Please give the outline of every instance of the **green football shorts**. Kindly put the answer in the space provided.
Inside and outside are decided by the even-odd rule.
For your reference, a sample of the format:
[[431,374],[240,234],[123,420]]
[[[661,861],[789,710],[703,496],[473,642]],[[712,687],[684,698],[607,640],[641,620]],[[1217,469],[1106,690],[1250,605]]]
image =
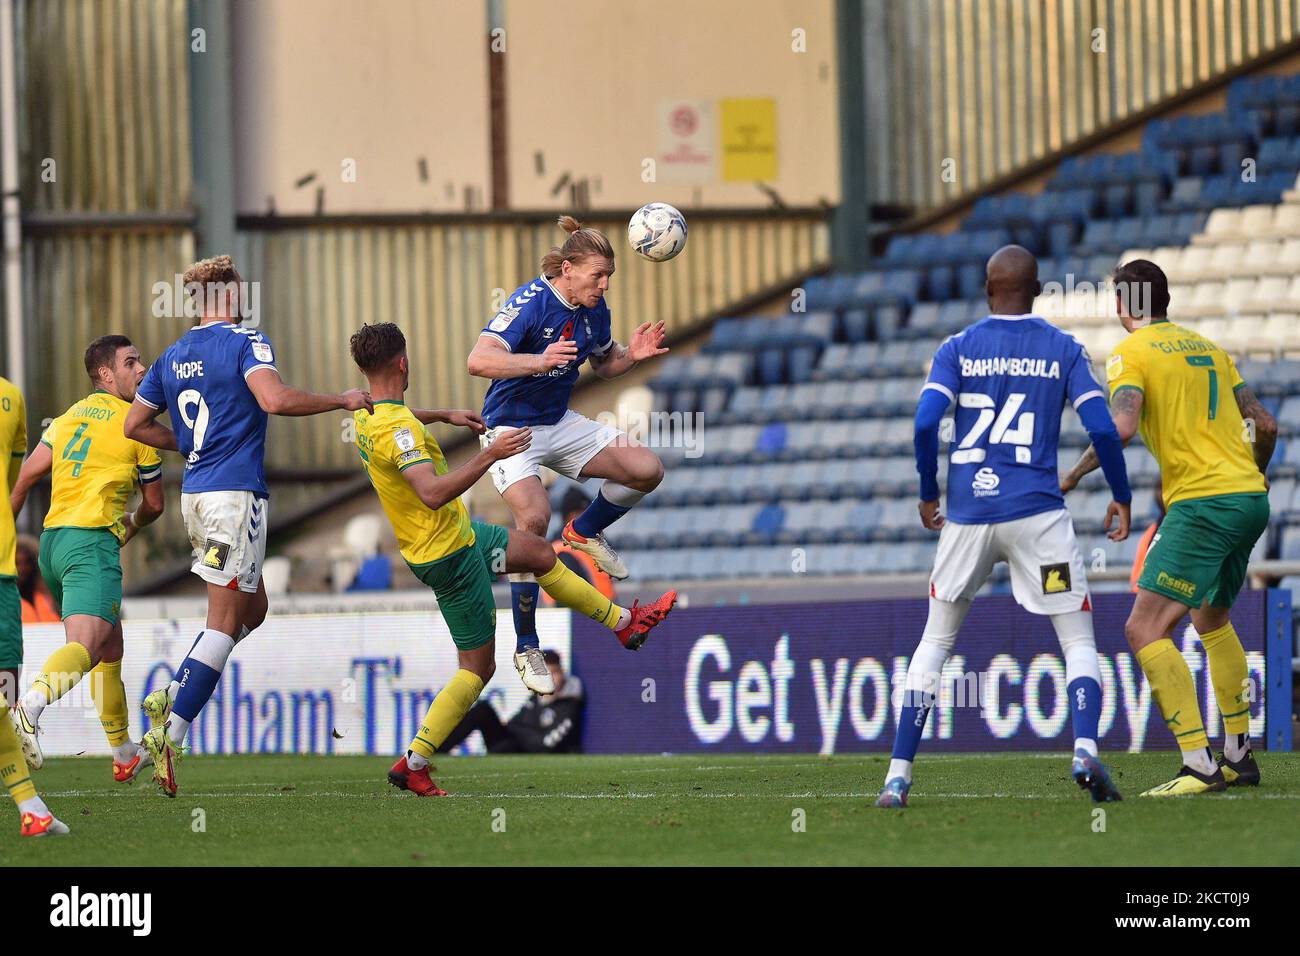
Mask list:
[[505,527],[474,521],[472,525],[475,536],[474,543],[438,560],[422,564],[407,564],[418,579],[434,591],[438,599],[440,610],[459,650],[474,650],[494,639],[496,628],[496,609],[492,586],[493,577],[505,571],[505,554],[509,533]]
[[1199,608],[1205,601],[1210,606],[1225,608],[1232,606],[1245,581],[1250,553],[1267,527],[1270,511],[1267,493],[1218,495],[1181,501],[1171,505],[1149,549],[1138,584],[1140,588],[1169,597],[1192,608]]
[[0,669],[21,669],[23,661],[23,637],[21,615],[21,601],[16,577],[0,576]]
[[57,527],[45,530],[41,537],[39,568],[65,620],[72,615],[83,614],[98,617],[112,624],[119,620],[122,595],[122,574],[119,542],[108,528]]

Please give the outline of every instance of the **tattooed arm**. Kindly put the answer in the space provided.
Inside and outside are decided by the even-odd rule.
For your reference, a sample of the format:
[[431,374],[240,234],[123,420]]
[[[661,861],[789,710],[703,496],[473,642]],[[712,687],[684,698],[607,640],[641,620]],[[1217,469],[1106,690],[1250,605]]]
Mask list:
[[[1122,443],[1126,446],[1137,433],[1145,394],[1140,389],[1129,387],[1120,387],[1110,401],[1110,412]],[[1090,444],[1076,465],[1060,481],[1061,492],[1065,493],[1073,489],[1083,477],[1100,466],[1100,461],[1094,445]]]
[[1243,384],[1235,390],[1235,395],[1243,420],[1251,422],[1253,434],[1252,443],[1255,460],[1261,473],[1265,473],[1274,452],[1277,440],[1277,424],[1275,418],[1264,408],[1248,385]]

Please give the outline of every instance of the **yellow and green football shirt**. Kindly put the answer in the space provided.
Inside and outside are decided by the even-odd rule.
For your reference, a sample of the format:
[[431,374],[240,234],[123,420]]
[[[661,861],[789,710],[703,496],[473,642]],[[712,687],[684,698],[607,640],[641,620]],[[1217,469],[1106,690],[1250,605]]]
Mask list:
[[401,553],[408,563],[418,565],[436,561],[473,544],[475,539],[468,512],[461,500],[456,498],[437,510],[431,509],[422,501],[402,474],[404,470],[420,463],[432,463],[437,475],[447,474],[448,466],[440,447],[426,428],[401,401],[374,401],[374,414],[359,410],[354,413],[358,450],[366,471],[379,496],[383,508],[394,530]]
[[75,404],[51,423],[40,440],[51,448],[53,457],[51,503],[43,527],[107,528],[122,542],[125,536],[124,517],[126,504],[137,480],[143,485],[161,479],[161,459],[157,449],[125,437],[122,425],[131,404],[103,390],[97,390]]
[[1217,345],[1195,332],[1162,319],[1135,330],[1113,351],[1106,365],[1111,396],[1124,387],[1138,388],[1144,395],[1139,428],[1141,437],[1160,465],[1166,506],[1182,500],[1266,491],[1264,477],[1256,465],[1249,436],[1235,399],[1235,391],[1245,385],[1230,356]]
[[[6,498],[15,481],[18,469],[27,450],[27,438],[24,400],[18,388],[6,379],[0,377],[0,461],[5,462]],[[0,507],[0,577],[16,577],[15,553],[16,549],[16,529],[14,517],[9,507]]]

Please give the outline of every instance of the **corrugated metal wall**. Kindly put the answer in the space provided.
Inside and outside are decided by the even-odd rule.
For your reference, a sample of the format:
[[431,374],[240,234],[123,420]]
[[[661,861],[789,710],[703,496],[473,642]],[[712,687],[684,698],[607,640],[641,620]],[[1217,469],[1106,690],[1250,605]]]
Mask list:
[[[25,220],[23,259],[24,300],[28,323],[26,394],[33,442],[43,422],[57,415],[90,389],[80,357],[92,338],[112,331],[130,335],[146,356],[154,355],[179,333],[178,320],[153,318],[154,283],[167,282],[194,257],[194,237],[188,226],[192,200],[188,81],[190,39],[185,0],[24,0],[18,6],[21,201]],[[159,566],[182,559],[189,552],[180,518],[178,490],[168,490],[168,510],[158,528],[122,553],[128,581],[138,580]]]
[[[24,123],[22,200],[25,212],[68,211],[126,212],[187,210],[191,201],[191,161],[189,141],[188,63],[190,40],[185,0],[27,0],[19,5],[20,97]],[[54,182],[42,175],[46,159],[54,160]]]
[[[863,0],[868,148],[865,158],[873,199],[925,208],[964,196],[997,177],[1296,38],[1300,23],[1300,0],[881,0]],[[953,175],[944,179],[946,161]]]

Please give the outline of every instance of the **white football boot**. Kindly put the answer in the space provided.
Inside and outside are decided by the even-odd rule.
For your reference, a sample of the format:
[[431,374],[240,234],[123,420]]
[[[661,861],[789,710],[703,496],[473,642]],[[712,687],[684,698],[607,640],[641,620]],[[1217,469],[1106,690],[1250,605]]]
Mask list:
[[515,666],[525,686],[531,691],[544,696],[553,694],[555,690],[554,680],[547,666],[540,648],[533,646],[526,648],[523,653],[515,653],[514,658]]
[[572,520],[565,525],[562,534],[562,540],[566,545],[591,557],[599,568],[615,580],[625,580],[630,572],[618,553],[609,545],[603,533],[587,538],[574,531]]

